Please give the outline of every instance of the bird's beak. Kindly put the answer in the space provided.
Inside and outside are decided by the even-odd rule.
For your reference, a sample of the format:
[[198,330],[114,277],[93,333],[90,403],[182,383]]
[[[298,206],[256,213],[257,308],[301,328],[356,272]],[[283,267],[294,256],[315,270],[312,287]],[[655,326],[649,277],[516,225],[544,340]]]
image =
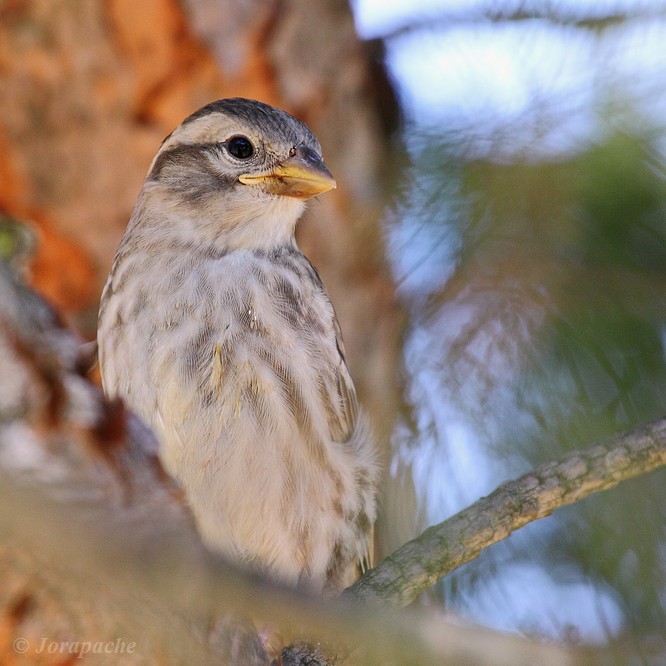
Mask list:
[[307,199],[327,191],[336,187],[336,181],[320,157],[312,149],[302,146],[294,148],[294,154],[286,160],[278,164],[270,171],[257,174],[248,173],[240,176],[239,181],[247,185],[259,186],[266,191],[276,195]]

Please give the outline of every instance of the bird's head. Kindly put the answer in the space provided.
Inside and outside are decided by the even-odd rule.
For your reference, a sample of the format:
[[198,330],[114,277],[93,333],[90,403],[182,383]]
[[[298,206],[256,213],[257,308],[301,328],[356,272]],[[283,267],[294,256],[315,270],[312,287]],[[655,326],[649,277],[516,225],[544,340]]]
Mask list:
[[305,124],[283,111],[253,100],[233,98],[210,103],[188,117],[166,138],[151,165],[144,186],[144,205],[161,207],[171,220],[177,219],[180,233],[204,240],[213,235],[236,247],[257,247],[274,245],[292,238],[296,222],[303,212],[305,200],[336,187],[335,180],[323,161],[320,144]]

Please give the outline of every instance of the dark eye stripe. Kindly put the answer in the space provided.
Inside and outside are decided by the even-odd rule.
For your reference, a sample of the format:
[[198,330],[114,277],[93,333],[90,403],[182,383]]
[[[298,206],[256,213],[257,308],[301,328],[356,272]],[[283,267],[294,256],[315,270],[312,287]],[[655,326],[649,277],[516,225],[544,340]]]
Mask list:
[[220,143],[191,144],[178,145],[159,154],[152,169],[148,175],[147,180],[159,180],[165,168],[172,166],[181,168],[185,168],[190,164],[195,164],[199,162],[203,154],[210,153],[218,153],[220,149]]

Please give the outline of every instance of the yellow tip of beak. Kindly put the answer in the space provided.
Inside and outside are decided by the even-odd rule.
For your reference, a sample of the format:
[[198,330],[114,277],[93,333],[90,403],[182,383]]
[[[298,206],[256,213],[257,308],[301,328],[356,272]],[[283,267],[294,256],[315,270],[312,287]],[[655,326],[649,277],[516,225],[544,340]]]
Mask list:
[[276,195],[307,199],[332,189],[336,188],[336,182],[329,170],[316,153],[310,149],[298,147],[294,156],[277,165],[272,171],[256,174],[243,174],[238,178],[241,183],[252,186],[260,186],[263,190]]

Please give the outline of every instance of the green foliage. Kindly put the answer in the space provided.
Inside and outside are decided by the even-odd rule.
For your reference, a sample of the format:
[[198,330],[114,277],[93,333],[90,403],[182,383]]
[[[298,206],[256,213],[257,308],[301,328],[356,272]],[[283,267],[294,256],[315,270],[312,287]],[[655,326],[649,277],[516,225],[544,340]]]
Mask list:
[[[618,131],[586,150],[565,160],[500,162],[469,157],[448,138],[422,137],[423,152],[414,154],[415,180],[427,187],[438,179],[450,185],[433,189],[449,199],[444,203],[422,198],[420,214],[430,220],[422,233],[434,234],[438,224],[459,240],[451,276],[441,288],[434,289],[415,315],[415,332],[428,340],[409,356],[415,384],[433,381],[433,363],[437,369],[438,399],[415,400],[423,432],[432,432],[439,442],[434,455],[446,456],[448,444],[440,412],[450,412],[472,432],[482,454],[478,469],[490,466],[496,483],[575,448],[584,448],[609,435],[663,415],[666,404],[666,177],[650,138]],[[559,513],[541,526],[532,526],[451,577],[446,583],[447,603],[464,612],[474,595],[492,594],[492,580],[504,566],[522,562],[540,566],[554,582],[583,582],[613,598],[623,613],[626,630],[632,635],[647,635],[666,626],[666,578],[663,561],[666,485],[663,472],[629,483]],[[434,476],[424,492],[424,501],[432,503]],[[440,479],[439,483],[468,483],[462,479]],[[543,631],[541,626],[522,628]]]

